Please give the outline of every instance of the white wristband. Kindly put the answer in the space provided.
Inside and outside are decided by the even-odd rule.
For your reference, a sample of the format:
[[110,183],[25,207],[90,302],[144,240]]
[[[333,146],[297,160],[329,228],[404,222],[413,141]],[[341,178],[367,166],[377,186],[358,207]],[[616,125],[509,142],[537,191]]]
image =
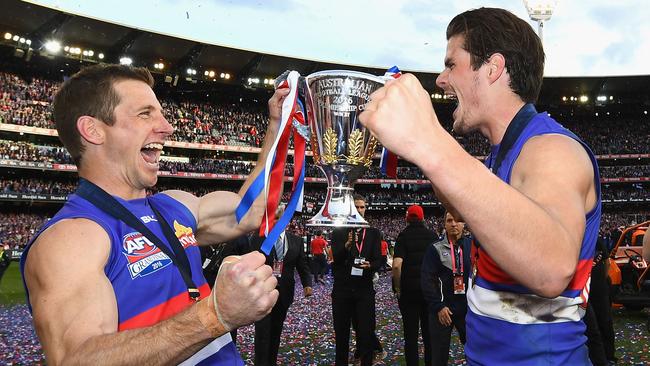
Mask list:
[[[216,291],[217,285],[216,282],[214,286],[215,288],[212,292],[212,296],[213,304],[216,316],[219,321],[225,329],[228,332],[235,328],[235,327],[227,323],[223,318],[218,308],[217,302],[217,298]],[[233,262],[229,261],[224,261],[219,268],[219,270],[217,274],[217,281],[219,280],[219,276],[221,271],[225,264],[229,264]],[[232,256],[238,260],[240,259],[240,256]]]

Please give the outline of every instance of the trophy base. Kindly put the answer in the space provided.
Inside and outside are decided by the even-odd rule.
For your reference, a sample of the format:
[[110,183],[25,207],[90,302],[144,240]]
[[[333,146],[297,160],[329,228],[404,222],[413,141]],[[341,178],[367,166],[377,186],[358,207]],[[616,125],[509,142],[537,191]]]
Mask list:
[[313,217],[307,221],[306,226],[319,227],[338,227],[365,228],[370,226],[366,220],[359,214],[355,206],[352,194],[355,191],[351,188],[343,187],[328,187],[328,191],[325,203],[319,212]]
[[363,218],[354,220],[347,219],[330,219],[319,214],[307,221],[306,226],[315,227],[338,227],[361,228],[367,228],[371,226]]

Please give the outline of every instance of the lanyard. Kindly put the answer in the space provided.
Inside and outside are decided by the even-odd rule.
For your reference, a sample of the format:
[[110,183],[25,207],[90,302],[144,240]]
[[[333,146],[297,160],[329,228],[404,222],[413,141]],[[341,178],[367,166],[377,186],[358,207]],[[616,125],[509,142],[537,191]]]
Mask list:
[[106,213],[128,225],[132,228],[137,230],[153,243],[166,255],[171,259],[173,263],[178,269],[187,287],[188,293],[191,299],[198,301],[200,296],[198,288],[195,284],[192,279],[191,269],[187,255],[182,245],[169,224],[154,206],[152,200],[146,199],[160,224],[164,235],[172,249],[167,246],[130,211],[112,196],[105,191],[100,187],[89,181],[82,178],[76,194],[85,199]]
[[355,242],[355,245],[358,250],[358,256],[360,257],[364,245],[366,233],[366,228],[365,230],[364,228],[362,237],[361,242]]
[[[507,154],[512,148],[517,139],[518,139],[525,128],[537,113],[534,105],[529,103],[524,105],[515,116],[507,128],[501,143],[493,166],[489,166],[494,174],[498,175],[498,170],[500,167]],[[490,155],[489,165],[492,165],[492,153]]]
[[[452,254],[452,270],[453,274],[463,274],[464,272],[463,250],[461,245],[457,245],[458,249],[458,251],[455,250],[453,241],[448,237],[448,239],[450,246]],[[460,265],[460,270],[458,273],[456,266],[456,261],[458,261]]]

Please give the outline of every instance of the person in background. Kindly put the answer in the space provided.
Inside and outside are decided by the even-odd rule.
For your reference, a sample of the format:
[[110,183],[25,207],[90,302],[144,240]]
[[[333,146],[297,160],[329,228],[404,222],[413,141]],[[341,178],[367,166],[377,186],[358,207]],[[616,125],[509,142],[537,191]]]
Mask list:
[[407,223],[406,228],[398,235],[395,247],[392,268],[393,287],[398,298],[398,302],[403,321],[404,345],[406,364],[415,366],[419,365],[418,335],[420,328],[424,345],[424,355],[425,365],[431,365],[431,343],[429,327],[429,316],[421,285],[421,267],[426,251],[436,240],[435,233],[427,228],[424,223],[424,213],[422,207],[418,205],[412,205],[407,209],[405,218]]
[[314,284],[319,283],[325,284],[324,276],[326,272],[327,268],[327,258],[328,244],[322,235],[322,231],[318,230],[314,238],[312,239],[310,247],[311,247],[311,253],[313,257],[314,277]]
[[389,267],[387,266],[388,260],[389,245],[387,241],[384,238],[384,236],[382,232],[381,247],[381,251],[382,263],[380,269],[382,273],[386,271]]
[[[380,239],[381,233],[374,227],[360,229],[336,228],[332,234],[331,245],[333,257],[332,267],[334,278],[332,293],[332,311],[336,344],[335,349],[335,365],[339,366],[348,365],[350,333],[350,327],[354,324],[356,330],[357,346],[361,366],[372,366],[374,356],[373,350],[375,327],[375,291],[373,285],[373,273],[378,270],[381,262],[380,245]],[[365,211],[365,199],[355,194],[354,203],[362,217]]]
[[471,249],[471,241],[463,236],[465,224],[459,221],[450,213],[446,212],[444,216],[445,233],[442,239],[428,247],[422,264],[421,281],[422,290],[429,309],[429,324],[431,343],[431,365],[438,366],[447,365],[449,356],[452,329],[455,327],[458,332],[461,343],[466,344],[466,332],[465,317],[467,313],[467,300],[466,295],[468,283],[469,271],[471,267],[470,255]]
[[0,243],[0,282],[1,282],[4,275],[4,274],[10,265],[11,261],[11,253],[10,248],[8,244],[2,245],[1,241]]

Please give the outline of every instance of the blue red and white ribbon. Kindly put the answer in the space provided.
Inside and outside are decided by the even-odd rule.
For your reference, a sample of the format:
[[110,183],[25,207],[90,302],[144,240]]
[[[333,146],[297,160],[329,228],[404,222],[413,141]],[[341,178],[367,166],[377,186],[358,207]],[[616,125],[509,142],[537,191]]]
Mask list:
[[[265,197],[265,213],[260,226],[259,235],[266,238],[262,244],[261,251],[268,255],[272,249],[279,236],[284,230],[296,211],[302,211],[302,206],[304,190],[305,162],[305,153],[309,130],[307,126],[304,108],[297,95],[299,74],[295,71],[291,71],[285,80],[277,88],[289,88],[290,92],[283,101],[279,130],[265,162],[265,166],[245,193],[236,211],[236,217],[239,222],[250,209],[254,201],[263,190]],[[294,176],[291,195],[284,213],[276,222],[275,213],[280,202],[284,179],[284,173],[289,146],[289,141],[293,131],[294,143]]]
[[[381,155],[380,166],[380,170],[382,174],[391,178],[397,178],[397,163],[398,157],[383,146]],[[391,78],[396,79],[401,76],[401,72],[397,66],[394,66],[388,69],[384,75],[384,78],[388,79]]]

